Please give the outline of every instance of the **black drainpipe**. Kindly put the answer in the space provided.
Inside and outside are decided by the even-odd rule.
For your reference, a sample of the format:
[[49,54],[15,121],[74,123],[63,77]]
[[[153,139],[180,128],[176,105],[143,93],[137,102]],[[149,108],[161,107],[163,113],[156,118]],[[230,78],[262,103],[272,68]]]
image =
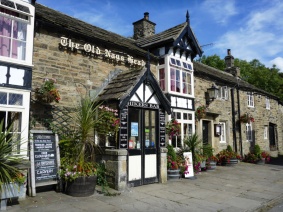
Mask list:
[[232,88],[231,91],[231,95],[232,99],[231,97],[232,115],[232,121],[233,137],[233,141],[234,151],[237,152],[237,148],[236,135],[236,129],[235,114],[235,110],[234,95],[234,88]]
[[[242,136],[241,125],[240,121],[239,121],[236,123],[238,124],[239,136],[240,153],[241,157],[243,157],[242,142]],[[241,120],[240,119],[241,112],[240,109],[240,103],[239,90],[237,85],[237,94],[238,110],[238,120]]]

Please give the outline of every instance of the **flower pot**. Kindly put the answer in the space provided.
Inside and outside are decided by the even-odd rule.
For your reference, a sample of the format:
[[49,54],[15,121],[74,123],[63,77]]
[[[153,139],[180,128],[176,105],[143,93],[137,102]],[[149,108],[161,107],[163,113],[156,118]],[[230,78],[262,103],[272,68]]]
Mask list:
[[181,177],[180,174],[180,169],[173,170],[169,169],[167,171],[167,179],[170,180],[179,179]]
[[227,166],[236,166],[234,165],[238,164],[238,159],[236,158],[232,158],[228,160],[222,162],[222,165]]
[[65,193],[71,196],[80,197],[85,197],[90,196],[94,194],[95,188],[97,181],[97,176],[91,176],[87,177],[79,177],[74,180],[75,181],[70,182],[66,182],[66,188]]
[[201,171],[206,171],[207,167],[206,166],[206,161],[202,161],[201,164]]
[[257,163],[258,164],[262,165],[265,164],[265,158],[262,158],[258,160]]
[[0,206],[0,210],[6,210],[7,200],[10,198],[18,197],[21,196],[24,191],[24,184],[18,185],[20,184],[15,183],[11,183],[9,184],[4,186],[3,184],[2,189],[2,190],[0,194],[0,198],[1,202]]
[[210,170],[211,171],[216,169],[216,166],[217,162],[215,161],[209,161],[209,166],[208,164],[207,170]]

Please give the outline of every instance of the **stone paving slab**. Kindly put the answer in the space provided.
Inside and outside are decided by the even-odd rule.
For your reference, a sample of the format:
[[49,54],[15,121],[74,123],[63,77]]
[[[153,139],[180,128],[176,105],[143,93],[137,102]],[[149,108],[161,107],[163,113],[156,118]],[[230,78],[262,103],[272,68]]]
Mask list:
[[[176,211],[180,212],[185,211],[191,211],[195,212],[200,211],[224,212],[247,211],[266,211],[279,201],[283,200],[283,166],[266,165],[258,165],[241,163],[233,167],[227,167],[217,166],[216,170],[204,172],[196,175],[196,179],[181,179],[173,181],[169,181],[164,184],[153,184],[137,187],[129,187],[123,191],[119,192],[111,189],[110,192],[116,192],[117,196],[105,196],[99,192],[89,197],[73,197],[53,191],[39,192],[36,197],[28,197],[17,204],[7,207],[7,211],[17,212],[18,211],[37,211],[41,212],[54,211],[66,212],[85,211],[107,211],[112,212],[132,211],[136,212],[141,211],[155,211],[159,212]],[[101,187],[97,187],[97,191],[101,191]]]

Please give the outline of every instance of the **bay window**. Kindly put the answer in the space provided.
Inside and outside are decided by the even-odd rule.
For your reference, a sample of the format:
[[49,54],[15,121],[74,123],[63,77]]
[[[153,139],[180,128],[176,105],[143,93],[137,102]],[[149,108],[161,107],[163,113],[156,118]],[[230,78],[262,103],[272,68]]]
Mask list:
[[0,5],[0,57],[2,57],[19,60],[25,62],[32,63],[32,51],[29,51],[29,46],[32,50],[33,42],[33,26],[32,15],[31,10],[34,10],[33,6],[27,3],[21,1],[11,0],[1,0]]

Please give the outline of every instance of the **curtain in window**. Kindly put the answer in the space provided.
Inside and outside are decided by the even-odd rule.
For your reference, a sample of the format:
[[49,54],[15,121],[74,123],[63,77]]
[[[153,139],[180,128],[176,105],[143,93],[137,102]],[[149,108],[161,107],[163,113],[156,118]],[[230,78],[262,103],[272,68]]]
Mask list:
[[[26,43],[27,25],[28,24],[24,23],[1,16],[0,17],[0,56],[11,57],[16,59],[25,60]],[[17,13],[4,11],[6,12],[5,13],[12,15],[17,16]]]
[[9,57],[10,55],[10,47],[11,41],[10,43],[11,35],[12,20],[8,18],[2,17],[0,15],[0,55],[3,56]]

